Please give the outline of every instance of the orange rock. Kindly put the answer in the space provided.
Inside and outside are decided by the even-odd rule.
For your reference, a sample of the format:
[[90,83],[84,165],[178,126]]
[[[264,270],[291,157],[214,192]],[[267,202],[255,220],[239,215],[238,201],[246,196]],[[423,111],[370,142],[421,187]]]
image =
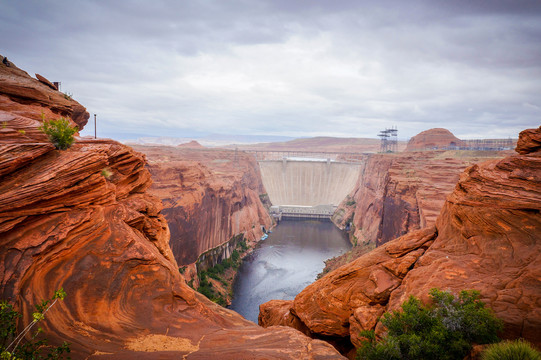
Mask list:
[[[15,303],[24,315],[22,321],[26,324],[31,321],[33,306],[63,286],[68,296],[48,311],[45,320],[40,325],[53,345],[67,341],[71,343],[72,359],[112,358],[117,359],[207,359],[212,358],[233,359],[336,359],[341,357],[331,345],[319,340],[314,340],[291,328],[283,327],[264,329],[213,303],[187,286],[179,271],[169,244],[169,230],[158,198],[146,193],[151,184],[150,173],[145,167],[145,156],[128,147],[111,140],[79,139],[69,150],[59,151],[37,135],[29,134],[23,142],[8,136],[0,136],[0,297]],[[1,75],[0,88],[11,90],[10,96],[0,94],[0,115],[9,118],[7,127],[14,133],[39,123],[42,110],[54,115],[65,105],[43,101],[42,95],[51,89],[14,67],[9,76]],[[27,84],[23,92],[21,84]]]
[[148,167],[154,182],[149,191],[164,202],[163,212],[168,222],[171,234],[170,244],[178,264],[185,265],[195,262],[200,255],[209,250],[227,242],[235,235],[242,234],[250,241],[255,241],[261,238],[263,233],[261,225],[268,229],[271,225],[271,220],[258,196],[264,192],[258,165],[253,157],[245,153],[232,150],[159,146],[138,146],[134,148],[146,154],[148,161]]
[[[348,220],[354,224],[352,235],[358,244],[371,243],[379,245],[403,235],[411,231],[434,225],[437,217],[445,201],[446,196],[452,192],[461,172],[481,159],[503,158],[504,154],[496,152],[462,152],[458,154],[451,151],[427,151],[418,153],[382,154],[369,155],[363,164],[362,174],[354,190],[346,200],[341,204],[336,213],[341,217],[333,219],[342,229]],[[355,200],[355,206],[347,206],[349,200]]]
[[458,146],[456,147],[463,146],[463,142],[459,139],[454,136],[449,130],[442,128],[434,128],[422,132],[416,135],[410,139],[408,143],[405,151],[430,150]]
[[[503,334],[505,338],[522,337],[539,346],[541,342],[541,252],[541,155],[535,144],[541,137],[541,128],[522,132],[518,147],[523,154],[490,161],[470,167],[462,173],[453,193],[449,196],[436,222],[436,227],[415,231],[385,244],[328,274],[303,290],[295,299],[288,316],[294,315],[311,331],[314,337],[321,336],[349,338],[355,347],[360,345],[359,330],[374,329],[380,334],[384,330],[378,319],[384,311],[396,309],[412,294],[426,301],[431,287],[456,292],[467,289],[480,290],[483,300],[505,324]],[[266,313],[283,312],[285,308],[269,302],[260,306]],[[300,327],[297,323],[288,319],[288,326]],[[272,326],[274,321],[266,321],[265,326]],[[279,315],[267,318],[280,320]]]
[[541,138],[539,128],[537,129],[529,129],[525,130],[520,133],[518,143],[517,141],[516,151],[520,154],[525,154],[537,152],[541,150]]

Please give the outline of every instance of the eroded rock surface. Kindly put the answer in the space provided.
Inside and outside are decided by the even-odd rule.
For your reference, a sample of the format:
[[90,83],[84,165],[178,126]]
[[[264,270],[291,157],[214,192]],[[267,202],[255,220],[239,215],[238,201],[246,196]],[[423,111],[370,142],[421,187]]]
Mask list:
[[359,179],[354,191],[342,203],[333,217],[333,221],[343,228],[349,222],[353,224],[352,235],[353,242],[357,244],[374,244],[379,245],[415,230],[434,225],[437,217],[445,201],[446,196],[452,192],[461,172],[471,165],[483,160],[504,157],[502,153],[495,152],[453,151],[427,151],[418,153],[378,154],[368,156],[364,162]]
[[41,326],[52,343],[71,342],[71,357],[77,359],[109,358],[114,359],[210,359],[335,359],[341,357],[328,343],[308,338],[296,330],[286,327],[260,328],[233,312],[218,306],[188,287],[181,276],[169,245],[169,233],[159,199],[146,191],[151,185],[150,173],[145,167],[145,157],[128,147],[111,140],[78,139],[69,150],[57,151],[37,129],[43,112],[48,116],[71,116],[73,121],[82,127],[88,115],[81,106],[60,96],[58,104],[50,92],[54,90],[17,69],[0,66],[0,114],[7,123],[0,138],[0,295],[11,301],[23,312],[25,325],[30,321],[33,306],[63,286],[68,296],[50,310]]
[[160,198],[164,205],[163,213],[168,222],[171,234],[170,245],[180,266],[192,263],[204,252],[228,241],[237,234],[244,234],[247,240],[257,240],[263,235],[262,226],[268,229],[272,222],[258,195],[264,192],[258,167],[254,158],[245,153],[231,150],[158,146],[137,146],[134,148],[146,154],[148,161],[148,166],[154,182],[149,192]]
[[453,193],[449,196],[434,226],[416,231],[389,242],[352,262],[341,267],[304,289],[289,305],[268,303],[262,305],[261,320],[263,326],[278,324],[291,325],[301,323],[301,327],[307,327],[314,337],[320,336],[349,338],[355,346],[359,346],[358,332],[364,329],[383,330],[377,319],[386,311],[398,308],[411,294],[427,301],[429,289],[436,287],[456,293],[465,289],[475,289],[481,292],[483,300],[505,324],[503,336],[507,338],[523,337],[537,345],[541,345],[541,216],[541,151],[527,152],[521,149],[536,149],[541,139],[541,128],[521,132],[518,149],[522,154],[471,166],[462,173]]

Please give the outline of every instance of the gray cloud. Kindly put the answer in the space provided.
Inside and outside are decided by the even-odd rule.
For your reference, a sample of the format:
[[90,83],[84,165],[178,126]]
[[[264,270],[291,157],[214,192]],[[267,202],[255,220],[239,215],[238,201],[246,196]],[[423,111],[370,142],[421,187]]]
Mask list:
[[460,137],[515,137],[520,130],[541,125],[541,4],[537,1],[377,1],[240,1],[101,1],[32,1],[0,2],[0,30],[3,36],[0,52],[30,73],[36,72],[63,83],[63,90],[69,92],[92,112],[98,112],[104,131],[163,135],[214,132],[305,136],[322,135],[375,137],[380,129],[397,124],[400,136],[408,137],[432,127],[446,127]]

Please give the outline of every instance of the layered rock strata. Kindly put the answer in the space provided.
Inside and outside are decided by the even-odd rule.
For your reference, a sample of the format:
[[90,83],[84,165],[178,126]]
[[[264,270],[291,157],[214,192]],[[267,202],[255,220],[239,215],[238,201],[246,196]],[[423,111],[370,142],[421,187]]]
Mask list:
[[340,337],[350,339],[353,345],[360,346],[358,335],[361,330],[375,329],[379,332],[384,331],[378,319],[386,311],[398,308],[411,294],[427,301],[428,291],[434,287],[455,292],[466,289],[480,290],[484,302],[504,321],[505,327],[502,335],[506,338],[522,337],[539,346],[541,329],[541,160],[539,148],[541,133],[540,128],[522,132],[517,150],[520,154],[471,166],[462,173],[453,193],[448,197],[434,227],[418,230],[389,242],[352,262],[337,269],[307,287],[290,304],[269,302],[261,306],[260,323],[264,326],[281,324],[292,326],[313,336]]
[[[341,357],[329,344],[310,339],[294,329],[282,327],[262,329],[233,312],[218,306],[188,287],[181,276],[169,244],[169,233],[159,199],[146,192],[151,185],[150,174],[145,167],[145,156],[112,140],[93,140],[78,138],[75,145],[64,151],[55,150],[36,129],[42,112],[49,116],[70,116],[70,108],[54,102],[48,103],[41,98],[42,87],[55,91],[20,71],[16,75],[0,64],[0,82],[9,95],[1,94],[0,112],[7,123],[1,130],[0,148],[0,296],[14,303],[24,315],[22,323],[26,324],[31,321],[32,307],[61,287],[65,289],[67,297],[48,311],[45,321],[39,324],[52,343],[71,342],[71,357],[77,359],[109,358],[113,359],[207,359],[212,358],[235,359],[335,359]],[[73,110],[74,122],[89,116]],[[71,108],[85,109],[70,100]],[[10,89],[20,89],[16,97]]]
[[171,234],[170,243],[171,248],[179,265],[185,265],[195,262],[200,255],[227,242],[236,235],[244,233],[246,240],[253,241],[260,238],[263,234],[262,227],[268,229],[271,225],[271,220],[259,197],[264,191],[258,166],[254,158],[246,153],[228,150],[157,146],[138,146],[134,148],[146,154],[148,161],[148,167],[154,182],[149,191],[161,199],[164,205],[163,213],[168,222]]
[[416,153],[386,154],[367,155],[363,163],[361,174],[353,192],[341,203],[332,220],[343,229],[349,222],[352,226],[351,237],[354,244],[373,244],[377,246],[408,233],[434,224],[448,194],[452,192],[461,172],[469,166],[483,159],[502,158],[503,154],[496,152],[450,151],[428,151]]

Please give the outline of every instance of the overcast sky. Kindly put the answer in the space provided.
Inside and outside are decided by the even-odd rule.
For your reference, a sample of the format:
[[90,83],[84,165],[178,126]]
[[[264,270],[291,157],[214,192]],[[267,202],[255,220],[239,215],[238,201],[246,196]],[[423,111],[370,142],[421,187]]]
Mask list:
[[[297,137],[319,136],[374,137],[385,127],[397,126],[399,137],[405,139],[432,127],[445,127],[461,138],[515,138],[522,129],[541,126],[541,0],[384,1],[338,0],[204,0],[150,1],[0,0],[0,53],[31,75],[38,73],[53,81],[61,81],[63,91],[71,93],[91,114],[98,113],[98,135],[113,137],[146,135],[187,137],[211,133],[279,135]],[[93,124],[89,123],[82,134],[93,134]]]

